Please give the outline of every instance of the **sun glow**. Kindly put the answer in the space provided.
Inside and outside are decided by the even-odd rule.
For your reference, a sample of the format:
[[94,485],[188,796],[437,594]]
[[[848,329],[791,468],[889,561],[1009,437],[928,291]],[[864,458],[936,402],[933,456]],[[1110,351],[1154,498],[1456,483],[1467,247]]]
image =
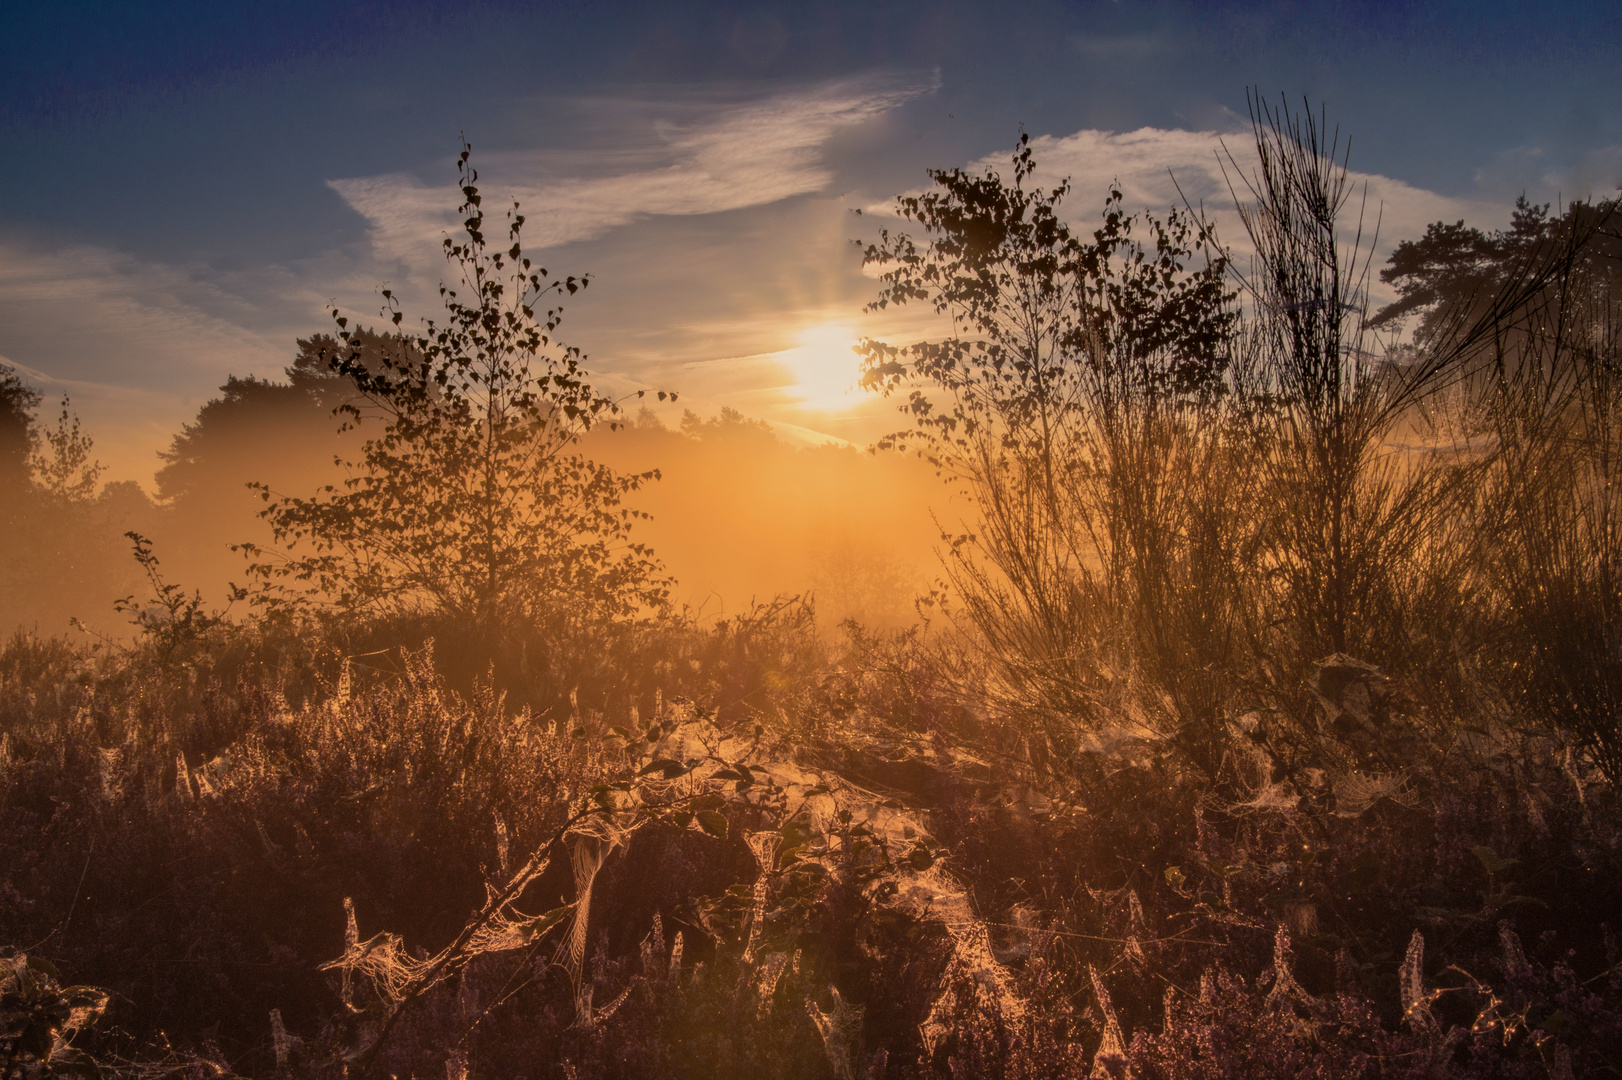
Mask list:
[[797,346],[778,354],[776,358],[786,367],[795,381],[790,390],[804,407],[824,412],[840,412],[852,407],[859,401],[861,393],[856,384],[860,374],[860,361],[854,347],[860,335],[848,325],[821,324],[805,328],[799,333]]

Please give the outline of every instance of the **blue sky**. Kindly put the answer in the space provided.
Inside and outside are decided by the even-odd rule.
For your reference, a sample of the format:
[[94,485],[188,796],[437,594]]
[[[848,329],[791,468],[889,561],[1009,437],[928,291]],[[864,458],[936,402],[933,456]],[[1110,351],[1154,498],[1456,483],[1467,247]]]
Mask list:
[[49,394],[70,393],[117,476],[148,480],[159,448],[229,374],[276,374],[299,336],[324,329],[329,300],[369,318],[384,280],[406,294],[408,317],[431,313],[439,231],[449,219],[458,135],[467,134],[489,193],[522,198],[547,266],[596,279],[567,315],[564,339],[584,346],[608,385],[673,387],[701,411],[729,404],[798,432],[866,440],[886,425],[882,406],[841,392],[855,370],[843,342],[855,333],[924,334],[927,326],[860,315],[872,289],[849,242],[878,224],[850,214],[924,182],[924,170],[1003,159],[1024,125],[1045,168],[1075,177],[1074,214],[1088,217],[1115,176],[1140,204],[1162,210],[1174,197],[1165,170],[1219,212],[1227,194],[1213,154],[1220,136],[1243,157],[1247,86],[1322,106],[1352,141],[1351,166],[1369,179],[1385,248],[1441,217],[1499,225],[1520,192],[1542,200],[1611,193],[1622,180],[1622,15],[1616,5],[1033,3],[842,4],[14,3],[0,22],[0,354]]

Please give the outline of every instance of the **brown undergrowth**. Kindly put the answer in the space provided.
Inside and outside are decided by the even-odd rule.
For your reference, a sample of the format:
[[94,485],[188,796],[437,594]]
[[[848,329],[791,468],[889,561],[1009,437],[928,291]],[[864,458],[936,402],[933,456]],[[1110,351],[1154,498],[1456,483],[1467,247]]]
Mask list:
[[820,641],[801,607],[786,604],[722,626],[665,638],[661,686],[545,709],[516,707],[487,683],[455,692],[424,650],[357,662],[315,647],[219,638],[182,663],[88,655],[61,644],[17,638],[0,657],[5,718],[0,916],[8,944],[112,995],[105,1017],[51,1037],[95,1054],[107,1072],[132,1075],[765,1076],[1596,1076],[1622,1047],[1614,910],[1622,909],[1621,833],[1613,789],[1567,738],[1480,717],[1435,716],[1366,667],[1315,681],[1313,725],[1352,709],[1390,732],[1399,760],[1366,769],[1353,751],[1323,767],[1289,766],[1253,719],[1233,720],[1215,782],[1150,727],[1094,735],[1062,770],[1034,766],[989,698],[968,639],[910,634]]

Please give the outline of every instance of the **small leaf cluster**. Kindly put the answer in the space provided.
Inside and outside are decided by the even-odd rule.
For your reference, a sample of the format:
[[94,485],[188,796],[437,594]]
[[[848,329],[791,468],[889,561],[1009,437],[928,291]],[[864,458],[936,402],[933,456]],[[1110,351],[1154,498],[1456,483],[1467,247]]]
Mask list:
[[[206,634],[226,624],[226,611],[207,611],[200,592],[194,589],[189,596],[182,586],[166,580],[159,569],[159,560],[152,549],[152,540],[134,530],[124,533],[133,545],[133,557],[147,578],[152,592],[143,604],[133,594],[114,601],[114,611],[129,614],[133,625],[156,647],[160,660],[171,659],[176,652],[201,640]],[[243,599],[245,591],[234,584],[230,590],[231,601]]]

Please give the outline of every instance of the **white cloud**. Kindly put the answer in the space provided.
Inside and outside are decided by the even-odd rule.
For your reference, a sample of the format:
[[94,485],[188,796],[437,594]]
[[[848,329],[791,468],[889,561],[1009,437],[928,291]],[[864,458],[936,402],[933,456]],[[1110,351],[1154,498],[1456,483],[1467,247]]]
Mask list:
[[[582,154],[504,154],[492,160],[501,173],[500,200],[486,199],[486,208],[500,207],[508,198],[518,198],[529,221],[528,245],[537,249],[590,238],[644,215],[701,215],[765,204],[822,189],[832,177],[821,157],[821,147],[837,131],[877,117],[935,88],[935,80],[868,79],[837,82],[811,91],[726,107],[691,122],[655,122],[649,143],[598,155],[598,175],[567,175],[562,169],[582,162]],[[377,254],[414,264],[439,247],[443,233],[456,225],[448,191],[400,173],[376,177],[332,180],[328,184],[369,221]],[[635,164],[625,171],[601,173],[602,161]]]

